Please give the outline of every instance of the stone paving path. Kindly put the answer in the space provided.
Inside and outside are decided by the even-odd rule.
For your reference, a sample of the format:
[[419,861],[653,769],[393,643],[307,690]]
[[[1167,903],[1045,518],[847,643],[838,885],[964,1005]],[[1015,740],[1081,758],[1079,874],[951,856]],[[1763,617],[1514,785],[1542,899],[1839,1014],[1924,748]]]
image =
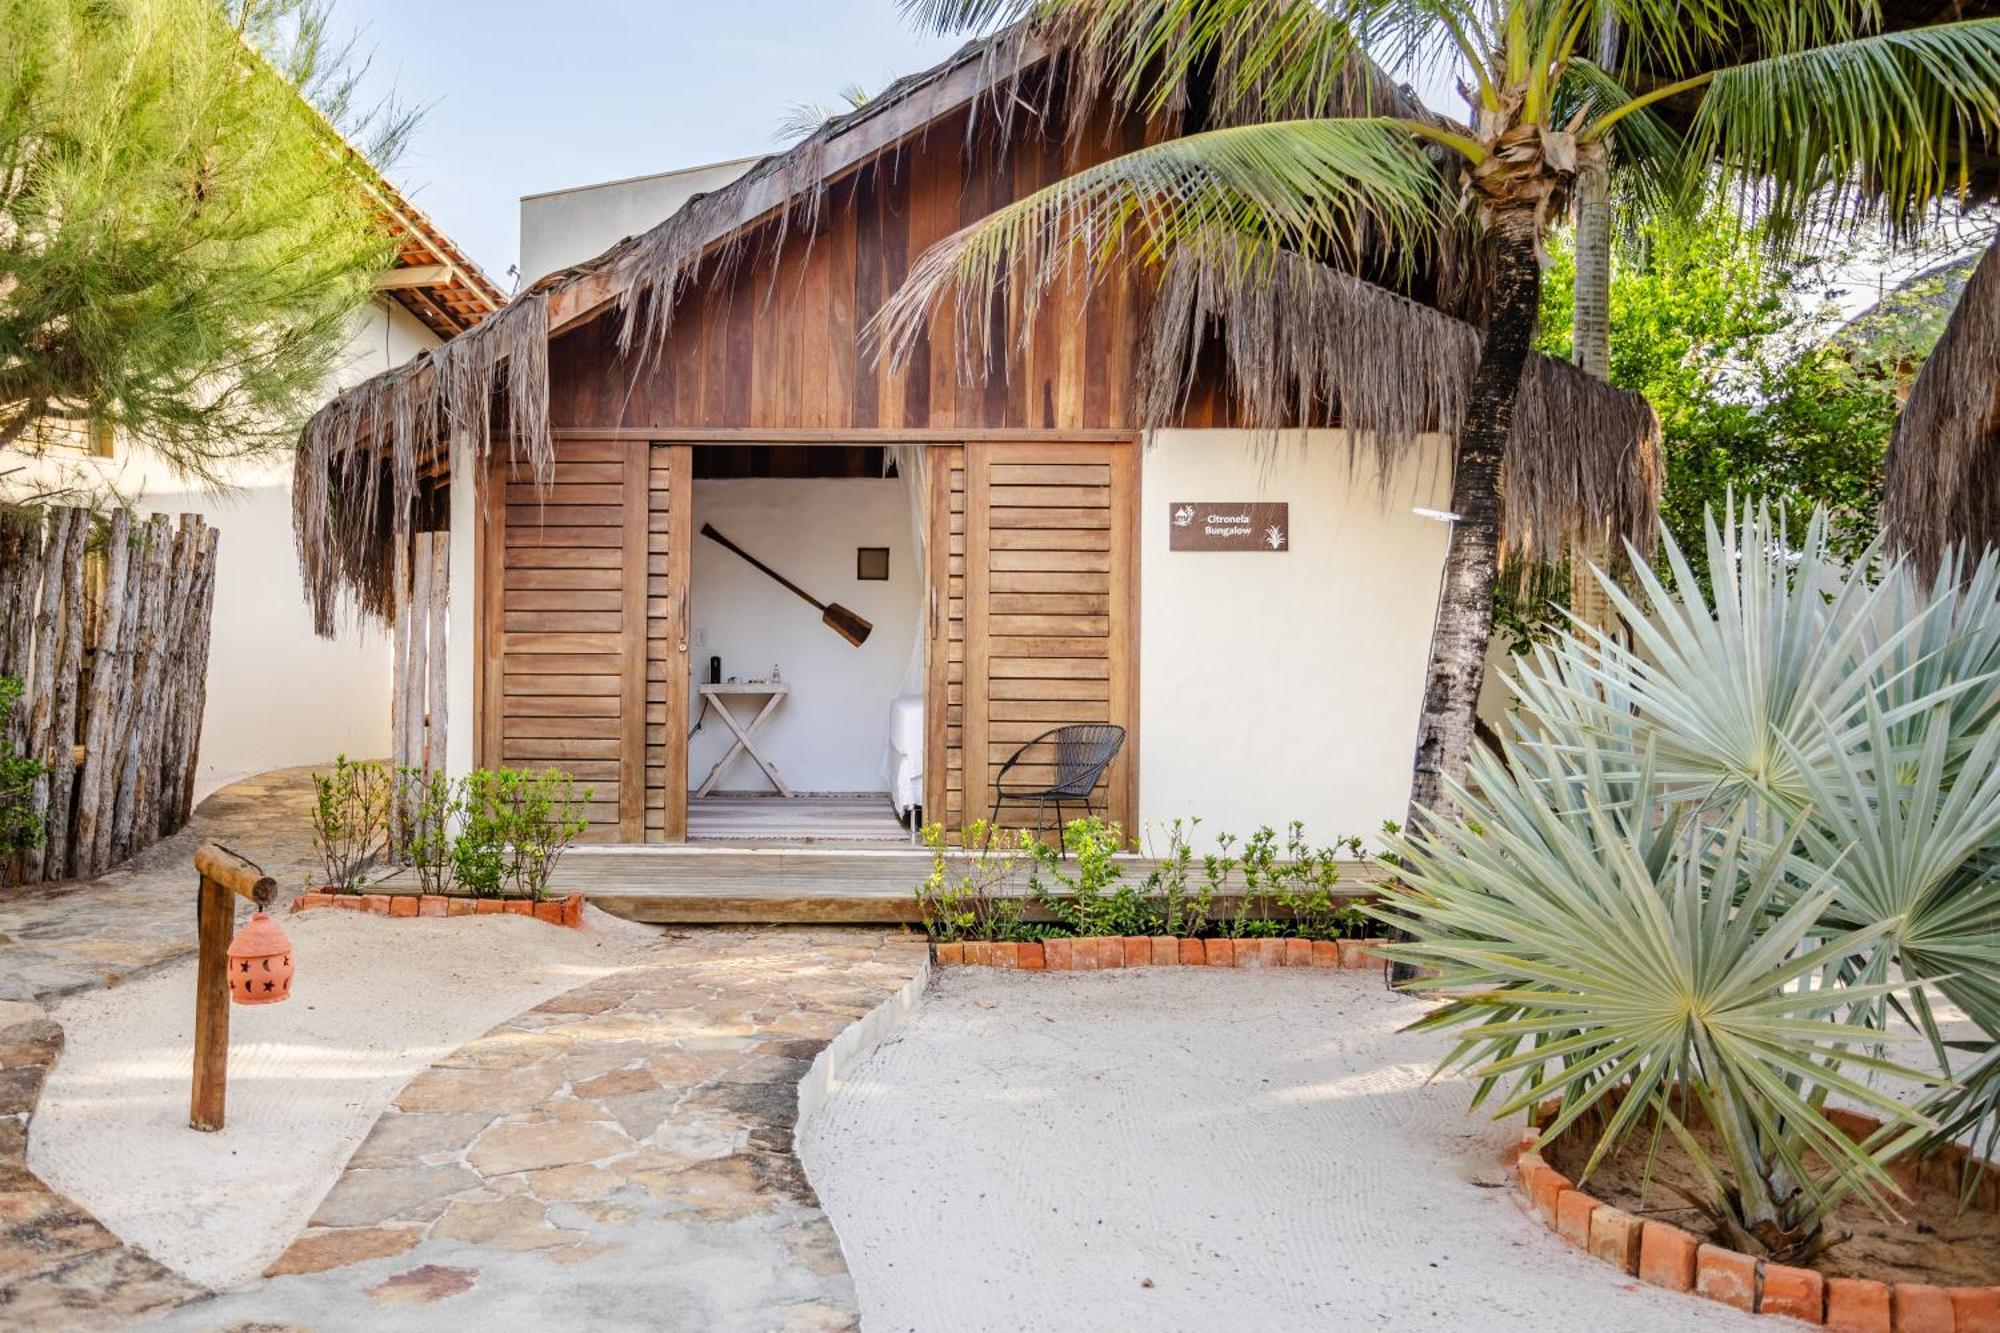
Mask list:
[[171,1313],[160,1326],[173,1329],[524,1328],[791,1330],[808,1333],[857,1327],[858,1307],[837,1239],[792,1151],[800,1079],[829,1040],[921,974],[927,950],[919,936],[859,930],[773,928],[692,932],[667,939],[661,958],[576,989],[506,1022],[412,1081],[359,1149],[305,1231],[261,1281]]
[[42,1000],[110,984],[192,952],[195,942],[193,853],[204,840],[221,841],[257,863],[278,881],[280,903],[302,891],[318,862],[312,850],[307,816],[312,798],[309,767],[273,771],[221,789],[202,802],[186,828],[97,879],[0,890],[0,1000]]
[[305,888],[315,864],[307,826],[310,768],[265,773],[209,796],[186,829],[101,878],[0,893],[0,1328],[110,1330],[160,1316],[168,1329],[309,1330],[525,1326],[815,1332],[856,1326],[855,1294],[835,1237],[791,1150],[800,1079],[833,1036],[920,974],[927,951],[919,936],[832,928],[699,931],[663,938],[659,960],[573,990],[498,1027],[411,1082],[350,1162],[307,1229],[265,1279],[213,1298],[119,1239],[25,1168],[27,1125],[63,1035],[43,1006],[62,996],[119,982],[188,954],[194,947],[192,851],[207,838],[233,846],[279,880],[281,903]]

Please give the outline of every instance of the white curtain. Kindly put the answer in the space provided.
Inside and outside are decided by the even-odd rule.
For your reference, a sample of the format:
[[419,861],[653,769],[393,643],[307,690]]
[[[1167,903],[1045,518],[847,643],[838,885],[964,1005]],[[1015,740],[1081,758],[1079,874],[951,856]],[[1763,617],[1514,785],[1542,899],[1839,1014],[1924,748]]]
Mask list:
[[924,445],[895,445],[887,450],[903,482],[906,494],[912,538],[911,549],[918,573],[917,591],[919,612],[909,660],[898,691],[898,695],[922,695],[924,691],[928,626],[929,587],[927,451]]

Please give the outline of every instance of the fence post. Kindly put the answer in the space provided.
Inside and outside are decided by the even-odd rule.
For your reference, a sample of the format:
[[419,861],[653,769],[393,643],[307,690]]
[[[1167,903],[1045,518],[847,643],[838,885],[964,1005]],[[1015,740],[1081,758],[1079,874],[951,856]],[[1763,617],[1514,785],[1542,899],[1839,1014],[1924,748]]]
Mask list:
[[275,880],[264,874],[259,867],[219,844],[207,843],[198,849],[193,860],[199,876],[197,909],[198,937],[195,1026],[190,1128],[210,1132],[224,1128],[230,1008],[227,972],[227,951],[234,928],[234,897],[242,896],[261,908],[268,906],[276,890]]

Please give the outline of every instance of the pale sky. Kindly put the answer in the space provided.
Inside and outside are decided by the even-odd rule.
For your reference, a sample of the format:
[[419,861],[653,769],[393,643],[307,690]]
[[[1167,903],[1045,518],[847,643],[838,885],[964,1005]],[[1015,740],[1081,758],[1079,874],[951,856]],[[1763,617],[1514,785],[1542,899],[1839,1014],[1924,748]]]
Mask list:
[[775,126],[792,102],[837,103],[840,88],[857,82],[872,92],[895,77],[935,64],[963,40],[922,35],[905,23],[894,0],[334,0],[334,22],[358,31],[358,48],[373,55],[370,84],[428,109],[413,141],[391,175],[503,287],[512,287],[506,271],[517,257],[519,196],[766,152],[776,147]]
[[[840,89],[854,83],[870,91],[938,62],[965,39],[921,34],[905,21],[896,0],[333,0],[334,24],[357,31],[359,50],[372,53],[370,87],[429,109],[392,178],[507,291],[518,250],[518,198],[523,195],[770,152],[780,118],[794,102],[838,105]],[[1420,88],[1433,107],[1460,111],[1446,79],[1444,88]]]

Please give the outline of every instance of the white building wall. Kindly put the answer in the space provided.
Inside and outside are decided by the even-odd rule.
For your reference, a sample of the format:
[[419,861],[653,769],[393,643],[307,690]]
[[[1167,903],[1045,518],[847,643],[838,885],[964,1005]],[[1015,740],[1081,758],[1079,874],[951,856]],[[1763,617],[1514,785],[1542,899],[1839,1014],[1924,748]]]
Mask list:
[[[1199,815],[1203,847],[1222,831],[1242,836],[1300,819],[1315,842],[1355,833],[1373,840],[1385,820],[1404,817],[1428,651],[1448,533],[1446,524],[1411,513],[1414,506],[1443,508],[1450,492],[1448,441],[1428,437],[1384,483],[1368,446],[1351,452],[1346,433],[1331,430],[1268,436],[1241,431],[1156,431],[1142,457],[1139,785],[1142,835],[1158,847],[1169,820]],[[1291,549],[1281,554],[1169,551],[1169,512],[1176,501],[1288,501]]]
[[[723,677],[766,678],[775,664],[792,690],[756,737],[794,793],[887,791],[883,762],[890,708],[909,660],[921,599],[911,540],[907,492],[900,479],[770,479],[695,480],[692,499],[692,528],[711,523],[725,536],[827,604],[840,603],[872,623],[874,630],[858,649],[823,624],[818,611],[734,554],[707,538],[694,537],[691,569],[690,720],[700,704],[694,688],[707,679],[710,656],[721,656]],[[733,740],[726,726],[712,715],[689,743],[690,790],[703,779]],[[770,791],[762,774],[747,756],[738,756],[719,781],[716,791]],[[862,581],[856,578],[856,547],[888,547],[891,573],[888,581]],[[753,700],[733,700],[738,713],[754,712]]]
[[[291,523],[291,454],[233,468],[221,492],[189,486],[155,454],[120,442],[109,460],[50,456],[19,480],[87,468],[129,500],[138,513],[197,513],[220,531],[206,700],[196,780],[197,800],[230,781],[275,768],[324,762],[339,754],[383,758],[389,751],[390,650],[386,633],[350,627],[332,642],[315,636],[304,598]],[[439,339],[394,301],[379,298],[356,317],[345,363],[334,383],[343,388],[404,361]]]
[[640,234],[667,218],[695,194],[709,192],[732,182],[759,159],[745,158],[710,165],[522,197],[520,207],[519,269],[523,287],[554,271],[597,256],[626,237]]

